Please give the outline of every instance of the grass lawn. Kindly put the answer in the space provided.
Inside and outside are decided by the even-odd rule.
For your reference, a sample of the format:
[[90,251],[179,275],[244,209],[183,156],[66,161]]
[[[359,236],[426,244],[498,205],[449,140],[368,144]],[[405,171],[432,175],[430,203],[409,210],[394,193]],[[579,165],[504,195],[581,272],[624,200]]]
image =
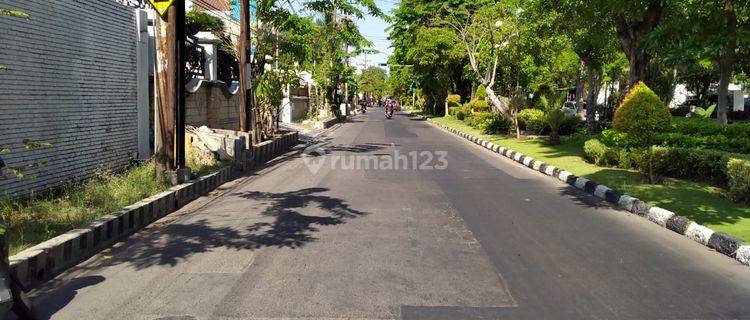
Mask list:
[[555,146],[550,145],[543,139],[526,140],[520,141],[509,137],[494,135],[485,135],[461,121],[449,118],[432,118],[433,121],[483,138],[501,146],[515,150],[537,159],[569,171],[578,176],[587,178],[638,198],[650,204],[662,207],[706,226],[716,231],[724,232],[750,242],[750,207],[725,199],[722,189],[699,183],[676,179],[667,179],[663,185],[646,184],[639,172],[616,168],[599,167],[585,161],[582,142],[568,142]]

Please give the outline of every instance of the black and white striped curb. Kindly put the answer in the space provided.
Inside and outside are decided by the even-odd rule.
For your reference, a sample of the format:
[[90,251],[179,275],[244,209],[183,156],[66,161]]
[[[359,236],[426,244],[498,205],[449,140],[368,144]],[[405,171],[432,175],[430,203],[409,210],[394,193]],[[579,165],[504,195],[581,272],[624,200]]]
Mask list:
[[585,192],[601,199],[619,208],[643,217],[663,227],[685,236],[699,243],[735,259],[744,264],[750,265],[750,245],[745,244],[740,240],[725,233],[715,232],[709,228],[662,208],[649,206],[643,201],[634,197],[621,193],[608,187],[582,177],[578,177],[572,173],[532,158],[514,150],[503,147],[483,139],[443,125],[430,121],[432,123],[443,129],[468,140],[487,149],[511,159],[529,168],[560,180]]
[[84,227],[67,232],[23,251],[9,258],[11,274],[25,287],[32,287],[46,281],[106,248],[125,238],[155,221],[177,210],[192,201],[207,194],[221,185],[238,177],[241,173],[240,168],[254,168],[287,152],[297,145],[299,141],[297,132],[291,132],[252,147],[252,155],[246,165],[227,167],[189,182],[175,186],[163,192],[126,207],[119,211],[106,215]]

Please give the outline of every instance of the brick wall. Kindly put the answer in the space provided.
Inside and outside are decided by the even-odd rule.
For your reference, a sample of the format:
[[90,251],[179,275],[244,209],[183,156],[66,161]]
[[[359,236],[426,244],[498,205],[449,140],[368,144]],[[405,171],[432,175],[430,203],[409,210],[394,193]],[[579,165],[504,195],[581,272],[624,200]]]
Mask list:
[[[14,178],[0,179],[0,194],[18,195],[33,190],[40,190],[65,181],[88,178],[99,168],[115,169],[127,165],[132,155],[137,151],[136,66],[136,31],[134,11],[112,0],[2,0],[2,7],[26,11],[30,16],[30,20],[0,16],[0,43],[3,47],[0,63],[9,69],[0,73],[0,145],[11,147],[13,152],[2,156],[9,166],[16,166],[31,162],[46,162],[46,166],[32,171],[36,178],[20,181]],[[28,151],[23,148],[23,139],[48,142],[54,146],[50,149]]]
[[186,99],[186,124],[198,127],[204,125],[214,129],[238,130],[239,126],[239,95],[233,95],[229,93],[225,84],[216,82],[204,82],[198,90],[194,93],[187,94]]

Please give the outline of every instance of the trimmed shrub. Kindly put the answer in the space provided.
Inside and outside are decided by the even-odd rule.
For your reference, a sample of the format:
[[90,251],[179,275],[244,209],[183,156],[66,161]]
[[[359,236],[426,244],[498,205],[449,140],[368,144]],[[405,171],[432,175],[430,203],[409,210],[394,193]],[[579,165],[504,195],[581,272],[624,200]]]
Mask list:
[[619,157],[619,152],[615,149],[608,147],[602,143],[597,139],[591,139],[586,141],[584,145],[584,151],[586,156],[586,160],[599,166],[617,166]]
[[547,126],[545,119],[545,115],[543,111],[538,109],[523,109],[518,113],[519,124],[521,128],[529,132],[536,134],[543,134]]
[[580,118],[567,114],[560,126],[558,130],[560,135],[571,135],[581,130],[584,126],[584,122]]
[[732,159],[727,163],[727,175],[729,179],[729,185],[728,196],[732,201],[743,202],[750,205],[750,160]]
[[694,135],[703,136],[719,134],[722,132],[722,126],[715,120],[693,117],[691,118],[673,118],[667,131],[677,133],[688,135]]
[[615,152],[617,152],[617,167],[624,169],[632,169],[635,165],[633,154],[633,150],[619,149]]
[[687,148],[720,150],[728,152],[747,154],[750,154],[750,138],[746,137],[729,138],[723,135],[715,135],[699,137],[697,136],[692,136],[676,133],[667,133],[658,135],[659,144],[662,146]]
[[477,129],[480,129],[480,125],[484,123],[484,121],[490,117],[492,113],[486,112],[474,112],[476,113],[471,113],[471,117],[468,117],[466,123],[470,126]]
[[461,105],[461,96],[457,94],[451,94],[446,97],[445,101],[448,105],[449,108],[458,107],[462,106]]
[[484,119],[484,122],[479,125],[480,129],[485,134],[505,134],[509,132],[511,126],[511,122],[503,117],[497,113],[492,113],[489,118]]
[[615,130],[610,129],[604,130],[601,134],[600,139],[604,144],[610,147],[624,148],[628,146],[628,135],[624,133]]
[[641,171],[647,174],[651,173],[669,177],[685,179],[702,182],[706,182],[718,186],[726,186],[728,181],[726,170],[728,162],[733,157],[730,153],[714,150],[702,150],[678,148],[653,147],[648,150],[647,155],[641,158],[638,166]]
[[466,115],[462,109],[463,108],[456,108],[455,115],[456,119],[459,120],[463,121],[466,119]]
[[633,87],[620,106],[616,111],[614,119],[614,128],[619,131],[628,134],[629,141],[632,146],[648,146],[653,143],[655,134],[666,131],[669,127],[671,116],[667,108],[661,101],[657,95],[643,83],[640,82]]
[[474,100],[469,103],[469,107],[470,107],[472,112],[488,112],[490,111],[490,107],[488,102],[483,100]]

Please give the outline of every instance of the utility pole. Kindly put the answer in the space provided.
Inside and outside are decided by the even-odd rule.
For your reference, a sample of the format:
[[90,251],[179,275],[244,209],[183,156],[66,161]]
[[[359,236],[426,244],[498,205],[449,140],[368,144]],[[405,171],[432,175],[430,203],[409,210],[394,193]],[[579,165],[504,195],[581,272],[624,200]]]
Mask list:
[[[344,97],[345,113],[348,117],[350,112],[349,107],[349,101],[348,86],[348,82],[347,80],[344,84]],[[349,43],[345,44],[345,68],[348,69],[349,65]]]
[[189,168],[185,168],[185,0],[177,0],[157,22],[156,42],[157,60],[156,66],[155,125],[155,152],[159,171],[163,173],[168,172],[174,172],[173,183],[182,183],[189,179]]
[[156,62],[155,85],[155,154],[159,172],[175,170],[174,143],[175,134],[174,109],[176,102],[177,72],[176,50],[176,25],[177,15],[176,8],[172,5],[163,17],[156,19]]
[[[239,98],[240,102],[240,131],[245,132],[251,132],[252,123],[251,119],[252,99],[252,88],[250,79],[251,75],[251,68],[248,68],[249,60],[249,55],[251,39],[250,18],[250,0],[241,0],[240,28],[240,32],[238,53],[239,59],[240,94]],[[252,140],[248,142],[252,145]]]
[[[185,0],[179,0],[175,2],[176,16],[176,43],[177,59],[178,63],[177,68],[177,93],[175,109],[176,127],[176,153],[175,166],[177,169],[177,179],[180,183],[189,180],[189,168],[186,168],[186,146],[185,131],[186,123],[185,106],[186,90],[185,86],[186,82],[186,76],[185,72],[186,64],[186,56],[185,11]],[[187,177],[184,176],[184,170],[187,170]]]

